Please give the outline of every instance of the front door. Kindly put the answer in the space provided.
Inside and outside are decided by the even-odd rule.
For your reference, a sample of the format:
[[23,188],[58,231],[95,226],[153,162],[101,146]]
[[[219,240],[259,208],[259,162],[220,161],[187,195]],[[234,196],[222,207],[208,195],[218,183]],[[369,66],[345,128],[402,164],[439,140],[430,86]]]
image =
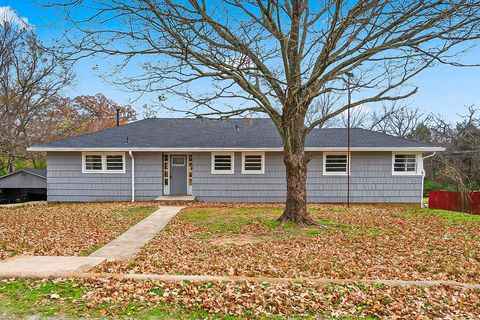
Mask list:
[[175,195],[187,195],[187,159],[186,155],[171,155],[170,176],[171,183],[170,188],[170,194]]

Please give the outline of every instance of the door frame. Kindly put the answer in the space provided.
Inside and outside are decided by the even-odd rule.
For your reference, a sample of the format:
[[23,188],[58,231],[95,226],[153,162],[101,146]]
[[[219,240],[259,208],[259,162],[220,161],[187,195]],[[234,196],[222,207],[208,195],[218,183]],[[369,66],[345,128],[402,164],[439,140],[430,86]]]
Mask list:
[[163,195],[170,195],[171,176],[171,156],[185,156],[186,158],[187,173],[185,182],[187,187],[187,195],[192,195],[193,179],[191,184],[190,182],[193,177],[193,157],[191,153],[163,153],[162,159],[163,179],[162,178],[163,186]]

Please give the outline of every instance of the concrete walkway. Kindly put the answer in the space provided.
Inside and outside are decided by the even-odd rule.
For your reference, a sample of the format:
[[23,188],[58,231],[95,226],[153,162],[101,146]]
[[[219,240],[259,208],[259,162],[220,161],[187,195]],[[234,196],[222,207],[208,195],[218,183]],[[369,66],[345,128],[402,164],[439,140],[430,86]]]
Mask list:
[[87,257],[75,256],[18,256],[7,259],[0,262],[0,278],[59,278],[71,276],[73,274],[88,274],[87,271],[106,261],[131,258],[138,252],[141,247],[152,239],[158,232],[162,230],[169,221],[184,207],[162,206],[156,211],[111,242],[96,251],[91,255]]
[[65,274],[72,272],[86,272],[106,260],[105,258],[97,257],[64,256],[63,256],[18,256],[1,261],[0,266],[0,278],[34,278],[38,277],[41,278],[47,275],[50,277],[60,277]]
[[49,203],[46,201],[28,201],[30,202],[16,203],[6,204],[2,204],[1,203],[0,208],[4,208],[21,207],[26,206],[41,205],[45,205]]
[[91,254],[90,257],[99,257],[104,258],[108,261],[112,261],[131,258],[139,251],[141,247],[150,241],[158,232],[162,230],[177,213],[185,207],[178,206],[163,206],[149,216],[103,247]]

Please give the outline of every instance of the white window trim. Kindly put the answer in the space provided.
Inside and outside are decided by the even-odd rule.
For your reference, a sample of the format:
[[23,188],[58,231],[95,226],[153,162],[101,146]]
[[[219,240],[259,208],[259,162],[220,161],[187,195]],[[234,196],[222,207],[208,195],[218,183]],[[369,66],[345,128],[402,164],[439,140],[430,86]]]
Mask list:
[[[242,152],[242,174],[264,174],[265,172],[265,153],[263,152]],[[261,156],[261,170],[246,170],[245,167],[245,156],[249,156],[247,155],[252,155]]]
[[348,155],[348,152],[323,152],[323,175],[328,176],[347,176],[350,171],[350,175],[351,173],[351,165],[350,167],[351,153],[347,158],[347,164],[348,168],[347,168],[346,172],[327,172],[326,169],[326,159],[327,155]]
[[[234,152],[212,152],[211,155],[211,173],[214,174],[234,174],[234,170],[235,154]],[[231,156],[231,170],[229,171],[219,170],[215,170],[215,156],[217,156],[218,155],[222,155],[227,156],[225,155]]]
[[[82,173],[105,173],[109,174],[124,173],[126,172],[126,165],[125,152],[82,152]],[[102,170],[86,170],[85,161],[86,163],[85,159],[86,155],[94,155],[101,156],[102,162]],[[122,162],[123,166],[122,170],[107,170],[107,168],[106,159],[107,155],[113,155],[113,156],[117,155],[121,155],[122,157]]]
[[[421,176],[423,171],[423,162],[422,153],[414,152],[392,152],[392,166],[391,164],[392,175],[401,176]],[[394,171],[395,159],[396,154],[397,155],[415,155],[416,157],[416,171],[414,172],[410,172],[406,171],[404,172],[400,172]]]

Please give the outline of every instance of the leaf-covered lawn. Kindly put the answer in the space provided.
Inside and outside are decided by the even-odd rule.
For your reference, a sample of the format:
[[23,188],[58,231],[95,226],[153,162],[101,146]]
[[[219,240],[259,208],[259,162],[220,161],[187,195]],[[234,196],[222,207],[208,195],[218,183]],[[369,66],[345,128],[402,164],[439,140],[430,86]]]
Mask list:
[[310,208],[312,215],[325,226],[318,228],[304,228],[293,225],[280,226],[275,220],[282,210],[271,206],[264,208],[231,208],[226,207],[208,208],[197,207],[185,209],[131,261],[110,263],[101,266],[100,271],[125,273],[192,274],[250,276],[263,277],[377,279],[424,280],[453,280],[464,282],[480,283],[480,216],[420,209],[382,206],[354,206],[349,209],[341,206],[319,206]]
[[41,206],[29,206],[13,208],[0,208],[0,260],[16,255],[87,255],[115,238],[119,235],[154,211],[156,207],[140,204],[118,203],[79,203],[77,204],[52,204]]
[[356,284],[332,285],[315,285],[306,282],[277,284],[273,283],[230,282],[182,283],[165,283],[153,281],[103,280],[91,279],[89,280],[0,281],[0,317],[16,319],[22,317],[84,318],[161,319],[298,319],[423,319],[475,319],[480,317],[480,294],[478,290],[463,289],[441,286],[430,288],[408,287],[368,286]]

